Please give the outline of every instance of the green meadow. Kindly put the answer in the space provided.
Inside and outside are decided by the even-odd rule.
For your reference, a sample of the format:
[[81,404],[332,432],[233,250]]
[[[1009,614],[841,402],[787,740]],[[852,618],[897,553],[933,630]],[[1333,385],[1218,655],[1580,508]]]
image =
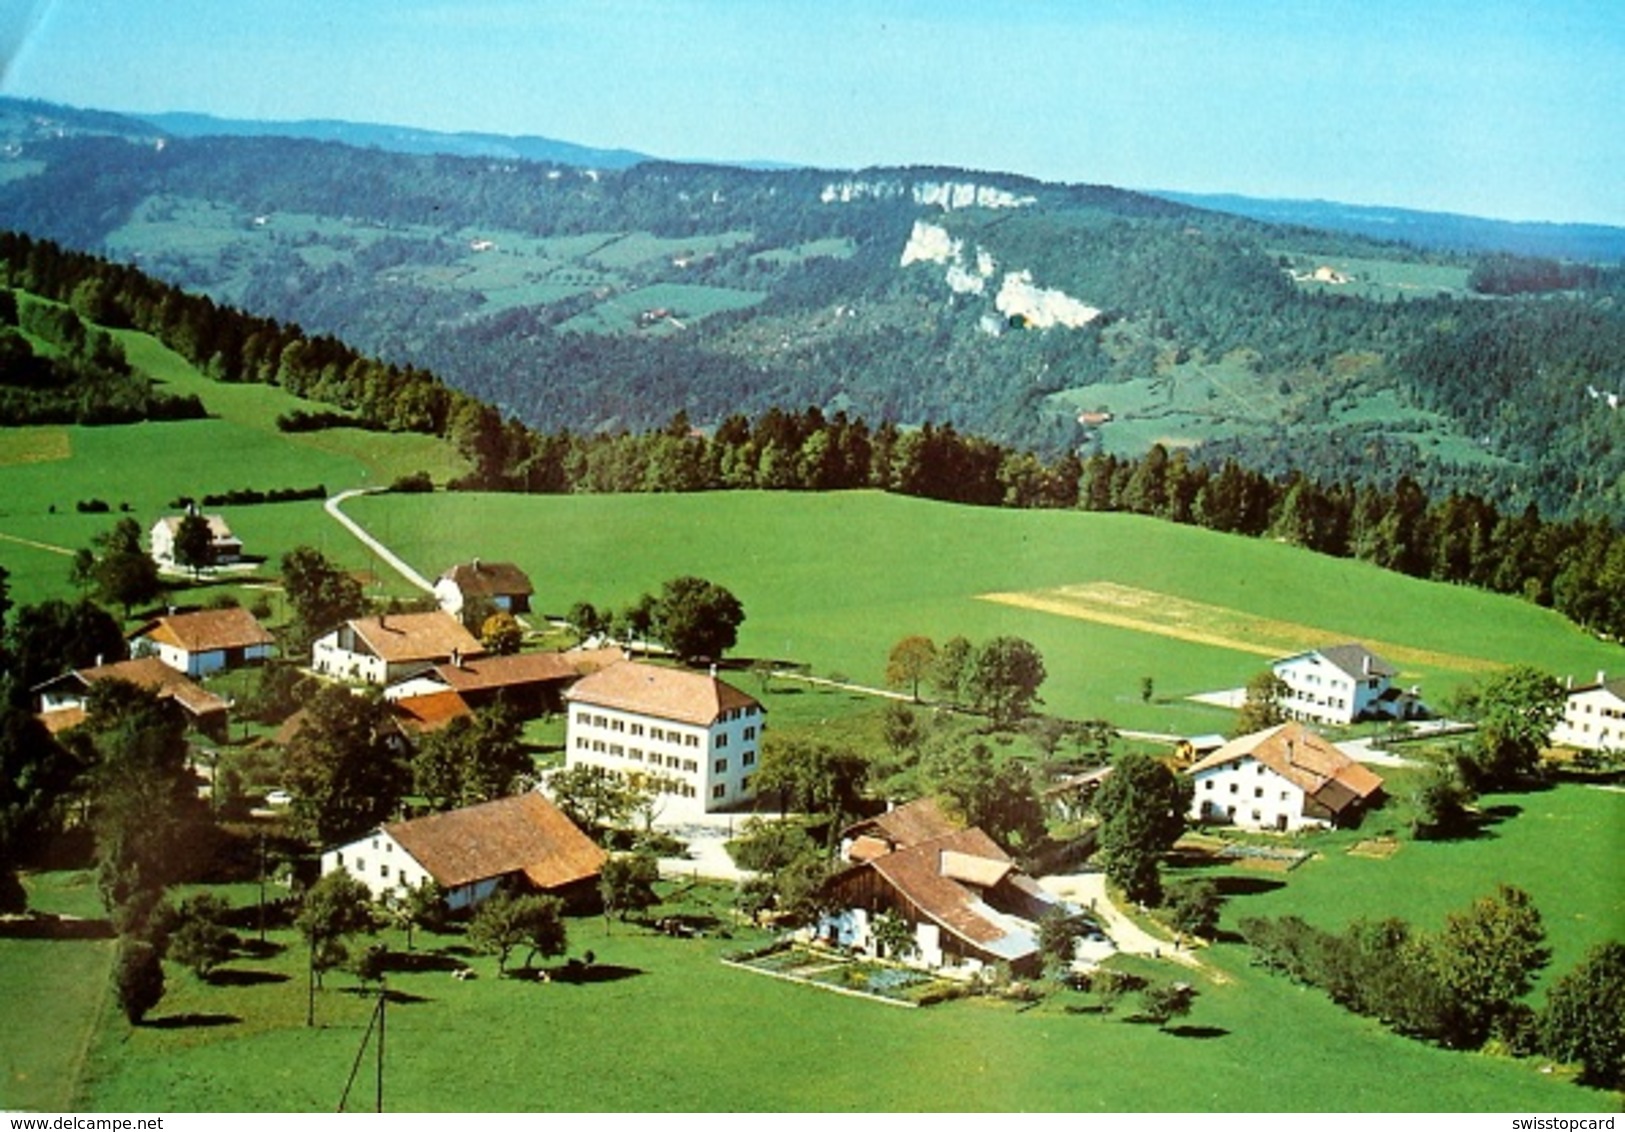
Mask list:
[[[1241,685],[1265,664],[1258,654],[986,600],[986,596],[1103,582],[1291,623],[1314,644],[1373,639],[1436,655],[1405,667],[1399,679],[1436,699],[1490,665],[1523,662],[1586,679],[1617,661],[1618,648],[1589,637],[1555,615],[1514,599],[1411,579],[1355,562],[1314,555],[1274,542],[1223,535],[1127,515],[975,509],[868,492],[830,494],[724,493],[682,496],[380,496],[352,501],[347,510],[427,575],[468,557],[516,561],[536,580],[538,610],[560,614],[579,599],[617,609],[680,573],[703,575],[735,591],[747,611],[736,654],[809,664],[815,673],[879,683],[890,647],[904,635],[987,637],[1009,633],[1033,640],[1045,657],[1049,678],[1041,691],[1048,710],[1070,717],[1105,718],[1120,726],[1187,733],[1227,728],[1229,712],[1184,701],[1186,695]],[[1139,700],[1142,676],[1154,681],[1153,703]]]

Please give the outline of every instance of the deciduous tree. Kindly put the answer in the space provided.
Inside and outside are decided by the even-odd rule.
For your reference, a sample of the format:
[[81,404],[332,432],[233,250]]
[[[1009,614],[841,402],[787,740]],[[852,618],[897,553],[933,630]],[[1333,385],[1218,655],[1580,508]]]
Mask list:
[[920,683],[932,672],[937,660],[937,650],[933,641],[926,636],[913,635],[902,638],[894,645],[889,655],[885,673],[886,684],[890,687],[908,690],[912,699],[918,703]]
[[1031,643],[1021,638],[1005,636],[988,641],[976,651],[969,674],[969,698],[976,709],[989,715],[996,726],[1004,726],[1026,715],[1034,703],[1039,702],[1037,692],[1047,675],[1041,654]]
[[1539,1018],[1541,1048],[1548,1056],[1581,1066],[1582,1080],[1596,1087],[1617,1089],[1625,1085],[1625,943],[1610,941],[1592,947],[1580,964],[1554,982]]
[[329,685],[319,690],[309,703],[305,720],[289,743],[285,757],[285,779],[294,796],[293,815],[308,835],[325,844],[341,843],[366,831],[394,813],[410,783],[410,774],[393,738],[395,733],[385,705],[373,695],[358,695],[343,686]]
[[1190,782],[1149,756],[1130,754],[1119,757],[1095,794],[1093,805],[1100,817],[1099,844],[1107,877],[1132,900],[1155,904],[1161,895],[1160,859],[1183,832],[1192,789]]
[[716,583],[692,576],[681,576],[665,583],[655,608],[653,634],[684,661],[717,660],[736,644],[738,629],[745,619],[744,607],[731,592]]

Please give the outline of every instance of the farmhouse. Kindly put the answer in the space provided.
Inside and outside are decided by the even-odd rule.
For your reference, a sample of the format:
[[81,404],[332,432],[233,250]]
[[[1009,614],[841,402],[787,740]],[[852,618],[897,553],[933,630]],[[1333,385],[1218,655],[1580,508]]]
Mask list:
[[1259,830],[1292,831],[1352,824],[1382,790],[1383,780],[1365,766],[1347,757],[1327,740],[1295,721],[1236,738],[1198,761],[1187,770],[1195,785],[1189,816],[1194,819]]
[[1595,683],[1568,688],[1565,696],[1562,717],[1553,729],[1549,740],[1555,745],[1588,751],[1625,751],[1625,678],[1607,679],[1605,672],[1598,672]]
[[137,656],[154,655],[169,666],[190,676],[201,677],[214,672],[239,668],[269,659],[274,651],[274,638],[247,609],[233,607],[161,616],[145,624],[130,636],[132,653]]
[[405,682],[385,689],[385,697],[392,700],[449,690],[455,692],[473,709],[502,703],[526,720],[563,709],[564,690],[584,675],[626,658],[621,649],[601,649],[522,653],[504,656],[458,657],[456,661],[439,664]]
[[[151,556],[161,567],[176,567],[175,540],[184,516],[171,516],[159,519],[149,531]],[[210,529],[213,562],[218,565],[237,562],[243,557],[243,546],[221,515],[204,515]]]
[[383,686],[440,663],[483,654],[481,643],[450,613],[439,611],[424,613],[390,614],[351,620],[314,642],[312,668],[318,673],[343,680]]
[[69,671],[32,689],[38,703],[38,717],[54,735],[85,721],[88,692],[96,682],[111,679],[127,681],[177,704],[187,716],[191,727],[217,740],[225,740],[229,718],[229,703],[201,686],[154,655]]
[[406,735],[417,736],[439,730],[459,718],[473,718],[473,710],[458,692],[448,690],[394,698],[389,701],[391,715],[397,727]]
[[362,838],[322,853],[322,874],[342,869],[367,886],[376,899],[432,880],[443,890],[448,908],[455,911],[477,904],[503,883],[562,898],[575,907],[591,902],[606,854],[545,797],[535,791],[412,820],[385,824]]
[[470,602],[487,601],[496,610],[513,614],[529,612],[534,589],[528,576],[517,566],[511,563],[485,563],[476,557],[469,563],[454,565],[441,574],[434,584],[434,595],[441,609],[453,615],[460,615]]
[[666,794],[676,812],[712,812],[750,801],[766,713],[756,699],[711,675],[642,662],[622,661],[582,678],[567,691],[566,766],[595,765]]
[[959,828],[928,798],[851,827],[842,834],[843,854],[849,865],[826,881],[824,895],[835,911],[822,918],[817,932],[831,943],[877,955],[881,948],[874,929],[878,919],[888,916],[899,917],[912,928],[914,949],[907,962],[949,974],[972,975],[987,966],[1003,962],[1018,974],[1035,974],[1042,964],[1035,922],[1058,905],[979,828]]
[[1391,686],[1396,670],[1387,662],[1358,643],[1348,643],[1279,658],[1270,664],[1275,675],[1284,682],[1289,691],[1281,705],[1292,718],[1333,725],[1347,724],[1366,717],[1415,718],[1426,713],[1414,690],[1405,692]]

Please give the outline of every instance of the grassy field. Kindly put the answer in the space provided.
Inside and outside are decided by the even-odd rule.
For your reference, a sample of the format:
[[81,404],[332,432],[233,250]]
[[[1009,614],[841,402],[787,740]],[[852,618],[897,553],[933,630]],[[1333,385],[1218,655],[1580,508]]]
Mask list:
[[[1321,644],[1360,639],[1404,647],[1401,678],[1433,700],[1492,665],[1526,661],[1560,674],[1590,675],[1616,662],[1617,648],[1592,639],[1554,615],[1517,600],[1409,579],[1358,563],[1309,554],[1272,542],[1227,536],[1126,515],[970,509],[873,493],[813,494],[740,493],[691,496],[567,497],[460,496],[366,498],[348,509],[420,570],[432,574],[469,555],[517,562],[538,581],[537,608],[560,613],[578,599],[617,609],[676,574],[696,573],[733,589],[747,610],[737,654],[809,663],[816,672],[879,683],[890,646],[909,633],[980,640],[1005,633],[1027,637],[1041,649],[1050,675],[1041,692],[1049,709],[1066,716],[1107,718],[1122,726],[1190,733],[1227,727],[1228,712],[1184,701],[1184,695],[1241,685],[1264,664],[1258,652],[981,599],[991,593],[1027,593],[1105,582],[1245,618],[1286,622]],[[1140,703],[1139,679],[1154,679],[1155,701]]]
[[[1204,952],[1194,1013],[1168,1031],[1089,1011],[1089,996],[1060,992],[1033,1009],[979,998],[908,1011],[788,984],[725,966],[718,959],[765,938],[727,918],[728,891],[701,886],[667,892],[662,909],[716,915],[733,937],[678,940],[597,919],[571,920],[571,956],[593,950],[601,978],[583,983],[498,980],[491,957],[471,958],[479,978],[459,983],[444,969],[461,939],[419,935],[418,950],[442,957],[392,975],[385,1104],[394,1110],[615,1111],[1553,1111],[1614,1109],[1619,1099],[1541,1072],[1541,1063],[1449,1052],[1408,1041],[1332,1005],[1324,996],[1251,968],[1241,944],[1221,944]],[[334,973],[317,999],[318,1029],[306,1029],[304,952],[289,932],[271,931],[272,954],[236,959],[216,986],[171,967],[168,994],[147,1025],[131,1031],[94,993],[108,957],[106,941],[0,941],[0,989],[51,1018],[53,1033],[93,1035],[72,1048],[89,1054],[73,1087],[39,1088],[39,1075],[72,1073],[80,1055],[52,1041],[50,1057],[12,1036],[3,1105],[75,1106],[96,1111],[203,1110],[330,1111],[337,1103],[366,1027],[369,1005],[348,975]],[[1591,942],[1621,929],[1619,895],[1596,869],[1618,856],[1605,831],[1625,823],[1625,795],[1566,787],[1543,795],[1493,800],[1525,807],[1492,836],[1462,843],[1406,846],[1384,861],[1344,853],[1352,834],[1322,840],[1316,857],[1275,882],[1236,868],[1225,919],[1292,910],[1333,927],[1358,914],[1397,913],[1424,927],[1502,879],[1527,886],[1545,914],[1561,971]],[[81,873],[36,877],[36,901],[66,909],[83,906],[87,882]],[[372,1105],[370,1060],[350,1107]],[[28,957],[30,947],[53,950],[49,964]],[[1564,884],[1564,866],[1586,879]]]

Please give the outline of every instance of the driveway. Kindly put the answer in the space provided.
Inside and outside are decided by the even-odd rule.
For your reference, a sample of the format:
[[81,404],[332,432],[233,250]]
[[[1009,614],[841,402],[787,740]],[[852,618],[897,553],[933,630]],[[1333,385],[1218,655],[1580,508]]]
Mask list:
[[1161,959],[1169,959],[1194,968],[1201,968],[1202,964],[1193,952],[1149,933],[1122,912],[1108,897],[1104,873],[1086,872],[1040,878],[1039,884],[1048,893],[1089,911],[1099,920],[1118,951]]

